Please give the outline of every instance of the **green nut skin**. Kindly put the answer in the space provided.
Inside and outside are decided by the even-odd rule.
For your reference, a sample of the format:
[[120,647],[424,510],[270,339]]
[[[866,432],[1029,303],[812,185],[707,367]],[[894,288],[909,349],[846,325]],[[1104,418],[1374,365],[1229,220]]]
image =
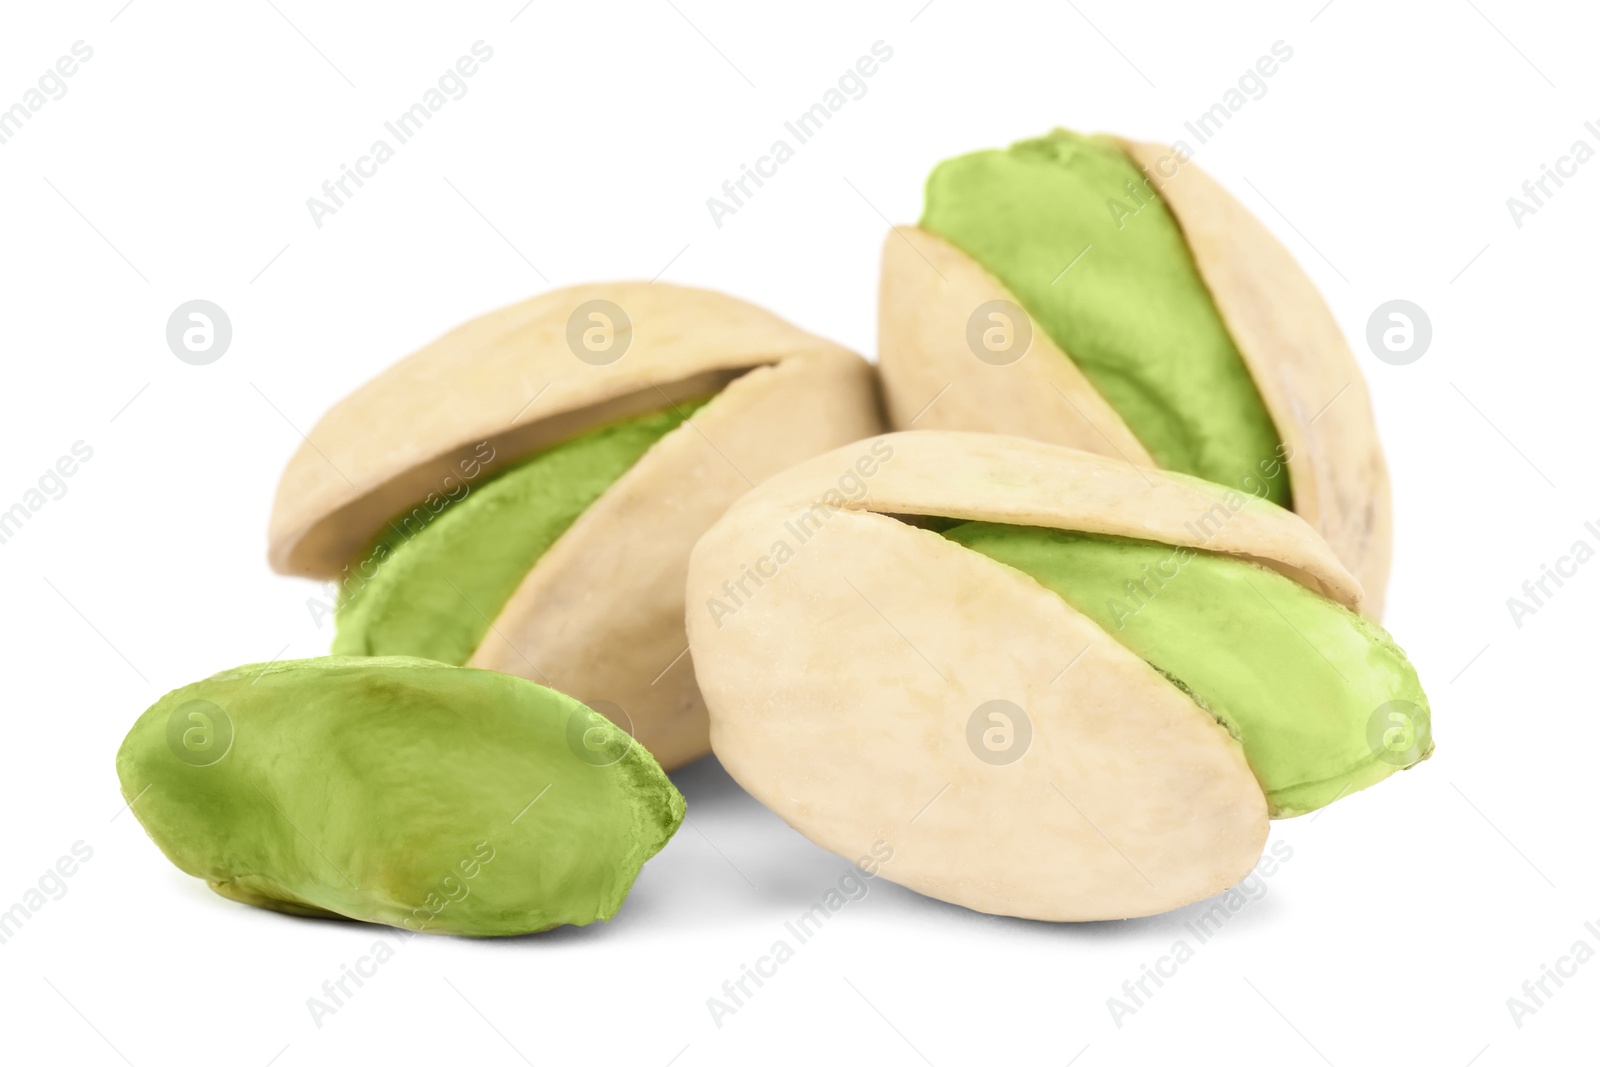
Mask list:
[[645,862],[667,842],[685,817],[685,802],[649,753],[608,720],[565,695],[516,677],[407,657],[329,657],[236,668],[168,693],[137,720],[117,754],[122,793],[152,838],[173,863],[228,898],[292,914],[351,918],[422,931],[475,936],[513,936],[613,917]]
[[[1412,665],[1383,628],[1275,571],[1239,558],[1145,541],[1036,527],[970,522],[940,530],[945,537],[1025,573],[1061,597],[1182,689],[1238,740],[1276,819],[1309,813],[1428,757],[1433,749],[1428,701]],[[1372,722],[1382,708],[1402,708],[1414,743],[1405,754],[1374,744]]]

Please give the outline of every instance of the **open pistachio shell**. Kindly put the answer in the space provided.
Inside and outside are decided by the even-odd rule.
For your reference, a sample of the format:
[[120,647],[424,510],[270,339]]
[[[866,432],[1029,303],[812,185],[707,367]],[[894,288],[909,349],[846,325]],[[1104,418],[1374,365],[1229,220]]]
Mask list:
[[[1361,586],[1310,526],[1290,512],[1206,481],[1023,438],[955,432],[908,432],[858,442],[797,466],[744,497],[698,542],[690,562],[688,629],[718,759],[745,788],[813,841],[846,857],[867,854],[877,842],[893,848],[882,874],[917,891],[981,911],[1049,920],[1091,920],[1154,914],[1218,893],[1250,872],[1266,841],[1270,805],[1241,741],[1201,701],[1043,583],[936,532],[941,522],[973,520],[1191,547],[1317,599],[1360,629]],[[991,721],[1027,733],[1015,759],[987,759],[978,742],[996,702],[1014,713]]]
[[[1246,366],[1286,449],[1294,510],[1324,537],[1366,590],[1366,614],[1380,618],[1391,555],[1390,485],[1362,374],[1325,302],[1291,255],[1252,214],[1193,162],[1163,147],[1113,139],[1146,176],[1182,231],[1197,270]],[[1143,466],[1152,464],[1150,454],[1068,357],[1030,317],[1031,345],[1020,359],[998,364],[976,358],[968,339],[970,316],[985,305],[1000,300],[1027,309],[999,280],[955,246],[924,229],[898,226],[885,240],[880,299],[880,367],[892,429],[954,429],[1014,434],[1101,453]],[[1080,250],[1063,249],[1063,265]]]
[[[741,494],[782,468],[883,428],[871,369],[860,357],[733,297],[658,283],[611,283],[560,289],[469,322],[391,367],[331,409],[312,429],[282,475],[270,525],[269,561],[280,572],[336,580],[396,515],[461,483],[469,467],[479,483],[531,454],[617,420],[709,396],[713,398],[655,444],[578,517],[540,557],[492,619],[469,664],[517,674],[573,695],[618,718],[669,770],[708,751],[707,725],[683,630],[683,586],[689,550],[701,533]],[[621,355],[583,358],[572,340],[598,306]]]

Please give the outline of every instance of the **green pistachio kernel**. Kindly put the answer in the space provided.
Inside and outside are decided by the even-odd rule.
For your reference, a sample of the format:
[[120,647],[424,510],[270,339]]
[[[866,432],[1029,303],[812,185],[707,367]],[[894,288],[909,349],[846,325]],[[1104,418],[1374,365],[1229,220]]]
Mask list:
[[418,531],[408,523],[391,522],[363,555],[345,585],[336,614],[336,634],[331,650],[334,655],[410,655],[464,666],[485,638],[492,623],[528,572],[577,518],[638,461],[647,450],[712,398],[706,397],[600,427],[542,451],[505,470],[448,505]]
[[1280,438],[1253,379],[1215,305],[1176,219],[1133,161],[1112,140],[1060,130],[1004,149],[974,152],[940,164],[928,178],[922,227],[959,247],[1007,287],[1033,319],[1076,364],[1160,466],[1251,492],[1264,479],[1267,500],[1290,507],[1290,488],[1279,450]]
[[1245,560],[1186,547],[1054,529],[972,522],[945,529],[943,536],[1029,575],[1165,675],[1218,721],[1238,740],[1276,818],[1311,812],[1427,757],[1432,749],[1428,703],[1413,667],[1387,633],[1374,623],[1277,572]]
[[231,899],[291,914],[353,918],[421,931],[478,936],[514,935],[608,919],[617,912],[643,864],[669,840],[684,816],[685,802],[649,753],[608,720],[565,695],[516,677],[406,657],[332,657],[240,667],[170,692],[138,718],[116,757],[122,792],[151,837],[173,863]]

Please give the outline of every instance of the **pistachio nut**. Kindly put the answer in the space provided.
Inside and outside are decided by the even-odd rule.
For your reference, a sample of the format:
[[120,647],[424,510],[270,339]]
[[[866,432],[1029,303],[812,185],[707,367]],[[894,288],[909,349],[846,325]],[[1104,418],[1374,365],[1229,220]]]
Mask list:
[[986,912],[1053,920],[1109,919],[1158,913],[1218,893],[1249,873],[1265,845],[1269,819],[1312,811],[1425,758],[1432,748],[1427,700],[1403,651],[1361,612],[1362,587],[1304,520],[1256,497],[1203,480],[1015,436],[915,431],[875,437],[803,463],[742,498],[697,544],[690,562],[688,631],[720,761],[746,789],[817,844],[848,857],[884,840],[894,851],[882,874],[919,892]]
[[332,408],[309,432],[282,476],[271,520],[269,561],[280,572],[338,581],[336,654],[411,655],[521,675],[577,697],[623,724],[668,770],[708,752],[707,722],[686,649],[683,590],[689,549],[729,503],[763,479],[803,459],[882,429],[872,370],[862,358],[730,296],[664,284],[620,283],[579,286],[549,293],[469,322],[388,369]]
[[1016,434],[1199,476],[1291,508],[1315,528],[1363,584],[1368,615],[1380,618],[1390,559],[1391,522],[1388,475],[1363,378],[1330,310],[1294,259],[1257,219],[1180,150],[1058,130],[1046,136],[947,160],[931,172],[921,224],[897,228],[886,239],[880,297],[880,361],[891,428],[970,430]]
[[116,756],[122,793],[151,837],[173,863],[229,899],[291,914],[353,918],[421,931],[481,936],[515,935],[610,918],[619,909],[642,865],[670,839],[684,816],[685,802],[651,756],[608,720],[563,694],[513,676],[404,657],[333,657],[240,667],[170,692],[139,717]]

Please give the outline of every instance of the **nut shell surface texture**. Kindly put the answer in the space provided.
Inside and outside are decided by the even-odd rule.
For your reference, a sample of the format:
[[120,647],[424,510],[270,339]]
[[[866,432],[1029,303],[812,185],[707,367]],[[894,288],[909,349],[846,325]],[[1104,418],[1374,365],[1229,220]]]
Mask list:
[[670,770],[708,752],[707,722],[683,631],[683,592],[689,548],[734,499],[768,477],[809,457],[883,429],[872,368],[860,357],[745,302],[717,293],[662,284],[612,283],[561,289],[474,319],[388,369],[333,407],[309,432],[281,478],[270,524],[269,561],[282,573],[337,580],[350,593],[353,569],[376,538],[434,507],[471,507],[474,493],[527,458],[623,420],[664,412],[676,424],[588,503],[497,604],[464,597],[458,608],[481,629],[481,640],[461,663],[523,676],[574,696],[619,721]]
[[[1413,674],[1381,632],[1360,616],[1361,586],[1309,524],[1286,510],[1193,478],[1013,436],[909,431],[858,442],[801,464],[744,497],[696,546],[690,566],[687,624],[719,760],[746,789],[813,841],[847,858],[893,848],[882,875],[922,893],[984,912],[1050,920],[1126,918],[1165,911],[1219,893],[1249,873],[1267,841],[1269,817],[1307,811],[1294,791],[1271,803],[1239,738],[1207,706],[1038,579],[941,535],[942,526],[965,521],[1160,545],[1243,572],[1251,587],[1303,599]],[[1403,765],[1368,751],[1361,719],[1335,739],[1361,755],[1346,783],[1362,789]],[[1156,613],[1181,592],[1157,590],[1144,612]],[[988,743],[993,729],[1007,731],[1000,752]],[[1315,804],[1337,799],[1325,782]]]

